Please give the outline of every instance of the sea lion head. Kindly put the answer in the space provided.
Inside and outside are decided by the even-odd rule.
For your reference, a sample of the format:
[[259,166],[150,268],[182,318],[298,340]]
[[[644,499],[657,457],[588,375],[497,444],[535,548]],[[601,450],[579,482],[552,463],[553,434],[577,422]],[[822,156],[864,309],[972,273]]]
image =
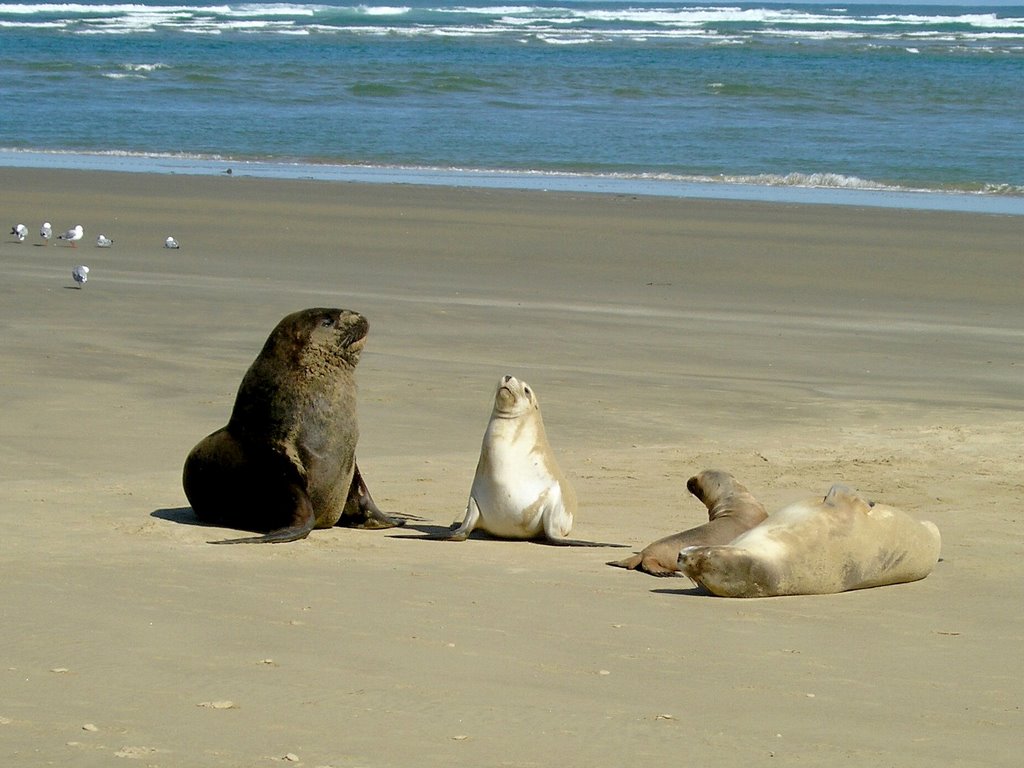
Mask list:
[[741,525],[735,535],[758,524],[768,516],[762,504],[750,494],[747,488],[736,480],[734,476],[727,472],[718,470],[705,470],[687,480],[687,489],[708,508],[709,521],[729,519]]
[[738,547],[717,545],[684,547],[678,557],[678,568],[696,584],[715,595],[739,597],[759,597],[778,594],[782,577],[776,564],[771,558],[751,557],[747,551]]
[[362,315],[352,310],[333,308],[309,308],[291,314],[282,319],[271,333],[261,355],[285,360],[294,366],[305,367],[312,365],[338,366],[352,368],[357,364],[368,333],[368,322]]
[[513,419],[520,417],[540,407],[535,394],[528,384],[510,375],[505,375],[499,383],[496,392],[493,413],[494,417]]
[[848,507],[866,515],[875,505],[874,502],[865,498],[849,487],[841,484],[833,484],[822,501],[823,506],[831,508]]
[[686,488],[690,492],[710,509],[719,501],[726,497],[747,491],[747,489],[736,480],[734,476],[727,472],[718,470],[705,470],[687,480]]

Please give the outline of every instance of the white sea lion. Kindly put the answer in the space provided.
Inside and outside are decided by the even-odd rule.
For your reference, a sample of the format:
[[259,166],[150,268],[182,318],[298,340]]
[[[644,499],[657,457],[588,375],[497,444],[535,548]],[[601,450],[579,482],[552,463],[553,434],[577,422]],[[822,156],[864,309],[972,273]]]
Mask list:
[[640,552],[624,560],[609,562],[612,566],[642,571],[655,576],[672,576],[679,573],[679,553],[685,547],[727,544],[741,534],[762,522],[768,516],[763,505],[728,472],[714,470],[705,470],[687,480],[687,489],[707,507],[710,522],[652,542]]
[[757,597],[802,594],[824,594],[913,581],[927,577],[939,558],[941,539],[937,527],[930,521],[918,521],[896,508],[869,502],[845,486],[834,485],[825,497],[805,500],[786,506],[727,545],[683,549],[679,556],[680,569],[692,580],[715,595],[730,597]]
[[520,540],[542,538],[552,543],[597,546],[607,545],[567,539],[573,527],[576,504],[575,492],[560,470],[547,439],[537,397],[529,385],[507,374],[498,384],[491,416],[484,434],[481,450],[463,522],[444,538],[454,541],[464,541],[473,530],[482,530],[495,537]]

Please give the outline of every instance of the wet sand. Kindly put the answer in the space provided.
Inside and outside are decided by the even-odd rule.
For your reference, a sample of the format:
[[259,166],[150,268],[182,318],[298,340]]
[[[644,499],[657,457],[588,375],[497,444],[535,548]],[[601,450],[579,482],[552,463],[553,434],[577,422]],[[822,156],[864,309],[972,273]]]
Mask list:
[[[248,179],[0,169],[0,205],[6,226],[29,225],[27,242],[0,235],[0,302],[2,574],[0,754],[9,765],[110,766],[120,758],[154,766],[614,766],[654,761],[731,765],[1011,766],[1018,761],[1024,686],[1020,505],[1024,490],[1024,218],[879,209]],[[233,532],[196,525],[180,487],[181,463],[194,442],[226,422],[240,378],[281,316],[305,306],[347,306],[368,316],[372,330],[359,367],[360,466],[380,506],[422,519],[396,531],[325,530],[289,545],[214,547],[206,542]],[[662,536],[705,522],[705,509],[684,489],[687,477],[709,467],[729,470],[772,510],[841,482],[940,526],[943,559],[923,582],[828,596],[731,601],[702,595],[685,578],[659,579],[603,565]],[[631,549],[564,548],[474,538],[461,544],[423,540],[462,516],[495,386],[505,372],[526,379],[539,394],[551,443],[581,500],[574,537],[622,543]],[[78,247],[38,244],[44,218],[60,232],[81,222],[87,233]],[[70,271],[79,262],[91,266],[89,284],[76,290]],[[100,232],[115,240],[110,250],[94,247]]]

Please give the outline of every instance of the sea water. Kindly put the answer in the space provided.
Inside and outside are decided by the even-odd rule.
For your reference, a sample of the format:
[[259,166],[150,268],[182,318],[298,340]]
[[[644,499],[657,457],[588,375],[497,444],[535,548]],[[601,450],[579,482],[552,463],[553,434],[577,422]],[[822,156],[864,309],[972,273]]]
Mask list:
[[196,173],[232,172],[274,176],[444,183],[818,200],[822,189],[845,194],[851,201],[1024,212],[1024,6],[889,5],[845,4],[622,2],[441,3],[418,0],[396,4],[135,2],[131,3],[0,3],[0,164]]

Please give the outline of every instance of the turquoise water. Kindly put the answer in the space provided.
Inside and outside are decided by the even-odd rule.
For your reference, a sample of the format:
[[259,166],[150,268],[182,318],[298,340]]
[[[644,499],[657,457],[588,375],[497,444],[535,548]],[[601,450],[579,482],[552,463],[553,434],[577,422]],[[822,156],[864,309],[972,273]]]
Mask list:
[[349,173],[418,179],[498,180],[504,186],[622,186],[677,195],[677,190],[776,190],[829,189],[886,199],[908,190],[998,201],[992,205],[1024,209],[1024,8],[902,5],[694,4],[668,2],[562,2],[515,5],[416,2],[391,5],[139,3],[0,3],[0,164],[100,166],[220,172],[229,164],[236,172],[329,177]]

